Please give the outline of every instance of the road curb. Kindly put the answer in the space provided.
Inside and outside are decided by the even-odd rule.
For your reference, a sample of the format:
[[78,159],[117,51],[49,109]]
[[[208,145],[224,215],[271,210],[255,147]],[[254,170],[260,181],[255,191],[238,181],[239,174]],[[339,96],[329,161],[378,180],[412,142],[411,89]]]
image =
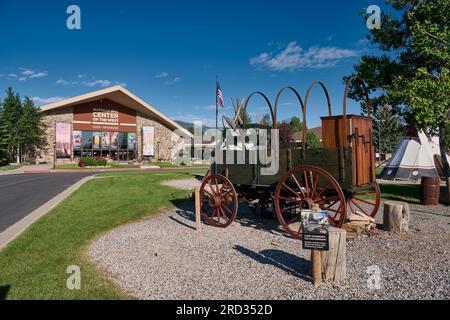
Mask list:
[[69,187],[57,195],[29,214],[13,225],[8,228],[4,231],[0,233],[0,250],[4,248],[9,243],[16,238],[26,230],[30,226],[40,218],[46,214],[65,199],[71,194],[82,186],[83,184],[92,179],[96,176],[89,176],[82,179]]

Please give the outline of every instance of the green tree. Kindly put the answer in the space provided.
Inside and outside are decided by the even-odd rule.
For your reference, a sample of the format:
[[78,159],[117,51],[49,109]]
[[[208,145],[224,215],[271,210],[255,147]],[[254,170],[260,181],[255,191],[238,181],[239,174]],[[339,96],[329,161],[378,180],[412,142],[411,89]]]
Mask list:
[[374,143],[376,151],[381,154],[386,154],[393,153],[396,149],[400,140],[404,134],[404,128],[401,122],[401,118],[392,111],[392,109],[387,106],[383,106],[375,113],[373,127]]
[[21,117],[21,110],[22,106],[19,94],[14,93],[13,89],[10,86],[6,91],[6,97],[3,101],[1,109],[0,126],[2,141],[6,142],[6,150],[7,156],[10,161],[14,160],[15,156],[18,155],[18,150],[20,146],[20,129],[18,125],[19,121]]
[[[385,104],[392,105],[395,112],[402,114],[407,122],[413,120],[420,128],[430,132],[439,132],[441,143],[441,154],[447,176],[450,177],[450,169],[444,153],[446,136],[445,128],[450,124],[448,111],[450,107],[448,100],[449,91],[450,47],[450,26],[448,22],[450,15],[450,0],[385,0],[390,5],[400,13],[400,17],[388,14],[382,14],[381,29],[373,29],[367,38],[383,52],[382,57],[372,56],[363,57],[355,67],[355,74],[365,79],[373,101],[374,112],[379,107]],[[356,83],[350,88],[349,97],[362,101],[363,95],[362,91]],[[450,194],[450,178],[448,178],[448,188]]]
[[11,162],[15,161],[21,162],[23,158],[33,155],[36,147],[43,143],[45,126],[42,122],[42,113],[34,105],[33,101],[27,97],[22,102],[18,93],[15,93],[11,87],[6,90],[6,97],[1,104],[0,109],[0,162],[5,164],[6,160]]
[[42,122],[42,118],[43,114],[39,110],[34,104],[34,102],[29,98],[25,96],[22,106],[20,117],[17,125],[20,130],[18,137],[18,140],[21,152],[21,156],[27,156],[31,155],[35,152],[35,148],[43,143],[43,139],[45,132],[45,127]]
[[293,116],[290,121],[290,124],[292,133],[294,133],[301,132],[303,129],[303,124],[299,118],[295,116]]
[[322,146],[322,144],[319,138],[312,132],[308,132],[307,135],[307,144],[308,148],[321,148]]

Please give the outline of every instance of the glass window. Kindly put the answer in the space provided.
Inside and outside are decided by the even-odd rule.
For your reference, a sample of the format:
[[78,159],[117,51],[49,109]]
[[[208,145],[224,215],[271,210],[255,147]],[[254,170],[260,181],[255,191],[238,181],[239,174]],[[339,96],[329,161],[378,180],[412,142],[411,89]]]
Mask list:
[[128,146],[128,140],[127,133],[120,132],[118,136],[118,139],[119,149],[124,149],[126,150]]
[[82,134],[82,141],[83,149],[92,149],[92,132],[87,131],[83,131]]

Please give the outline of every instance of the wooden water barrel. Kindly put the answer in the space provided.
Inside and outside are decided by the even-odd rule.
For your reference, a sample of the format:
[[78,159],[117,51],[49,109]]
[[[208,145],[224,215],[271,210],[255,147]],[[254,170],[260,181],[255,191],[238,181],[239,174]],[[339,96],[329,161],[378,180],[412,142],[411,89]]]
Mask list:
[[440,191],[440,178],[438,177],[423,177],[421,181],[421,204],[424,205],[438,205],[439,203]]

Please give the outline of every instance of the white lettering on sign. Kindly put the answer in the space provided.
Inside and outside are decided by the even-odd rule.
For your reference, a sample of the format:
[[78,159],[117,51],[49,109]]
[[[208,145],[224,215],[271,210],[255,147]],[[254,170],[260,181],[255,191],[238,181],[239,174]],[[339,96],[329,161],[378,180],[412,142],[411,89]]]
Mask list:
[[119,113],[117,109],[99,108],[93,108],[92,119],[93,122],[97,122],[113,124],[118,124],[119,122]]

